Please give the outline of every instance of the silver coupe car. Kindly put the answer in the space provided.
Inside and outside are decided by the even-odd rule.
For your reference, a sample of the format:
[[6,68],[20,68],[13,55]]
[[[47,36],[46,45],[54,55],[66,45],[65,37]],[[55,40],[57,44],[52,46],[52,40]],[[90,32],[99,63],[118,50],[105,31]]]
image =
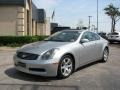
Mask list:
[[29,44],[23,46],[18,50],[14,56],[14,64],[16,69],[22,72],[23,72],[36,75],[45,76],[57,76],[61,78],[65,78],[70,76],[75,70],[81,66],[85,65],[92,62],[100,60],[104,62],[106,62],[108,58],[109,53],[109,49],[108,42],[97,34],[93,32],[85,30],[63,30],[65,31],[61,31],[54,34],[43,41],[41,41]]

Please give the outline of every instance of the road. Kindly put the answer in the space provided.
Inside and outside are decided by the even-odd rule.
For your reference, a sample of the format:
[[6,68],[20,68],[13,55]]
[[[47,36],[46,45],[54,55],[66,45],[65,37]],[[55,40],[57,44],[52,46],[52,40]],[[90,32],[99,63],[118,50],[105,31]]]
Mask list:
[[27,74],[19,72],[14,69],[13,62],[12,58],[16,50],[17,49],[8,49],[0,48],[0,86],[0,90],[120,90],[120,44],[113,44],[111,45],[110,46],[110,54],[109,59],[107,63],[103,63],[97,62],[90,64],[80,68],[68,78],[66,79],[61,79],[61,80],[54,77],[43,77],[32,75]]

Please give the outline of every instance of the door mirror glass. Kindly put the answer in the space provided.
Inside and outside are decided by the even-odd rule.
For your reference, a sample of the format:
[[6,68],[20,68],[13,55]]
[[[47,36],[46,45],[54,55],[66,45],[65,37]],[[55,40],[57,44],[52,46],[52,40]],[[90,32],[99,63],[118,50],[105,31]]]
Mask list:
[[87,39],[81,39],[81,43],[85,43],[90,41]]

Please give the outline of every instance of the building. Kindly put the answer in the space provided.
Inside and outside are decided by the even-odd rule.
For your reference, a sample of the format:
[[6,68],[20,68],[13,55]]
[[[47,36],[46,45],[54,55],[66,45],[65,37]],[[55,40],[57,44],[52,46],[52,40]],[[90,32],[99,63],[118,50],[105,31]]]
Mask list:
[[48,18],[46,18],[46,14],[44,9],[37,9],[37,8],[32,2],[32,0],[0,0],[0,36],[20,36],[31,35],[29,36],[38,35],[50,35],[50,19]]

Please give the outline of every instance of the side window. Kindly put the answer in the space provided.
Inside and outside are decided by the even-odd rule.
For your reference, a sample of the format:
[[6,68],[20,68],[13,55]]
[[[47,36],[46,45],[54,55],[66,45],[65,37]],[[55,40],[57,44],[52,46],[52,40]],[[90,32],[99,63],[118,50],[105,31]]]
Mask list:
[[94,41],[95,39],[92,32],[88,32],[89,34],[89,39],[90,41]]
[[91,38],[90,32],[85,32],[82,37],[82,39],[89,39],[87,40],[92,41],[92,36]]
[[82,39],[88,39],[89,41],[89,36],[88,32],[85,32],[82,37]]
[[99,35],[95,34],[96,40],[100,40],[100,39]]
[[97,34],[90,32],[92,37],[93,41],[100,40],[100,38]]
[[82,37],[82,39],[89,39],[87,40],[92,41],[99,40],[100,38],[97,34],[90,32],[85,32]]

